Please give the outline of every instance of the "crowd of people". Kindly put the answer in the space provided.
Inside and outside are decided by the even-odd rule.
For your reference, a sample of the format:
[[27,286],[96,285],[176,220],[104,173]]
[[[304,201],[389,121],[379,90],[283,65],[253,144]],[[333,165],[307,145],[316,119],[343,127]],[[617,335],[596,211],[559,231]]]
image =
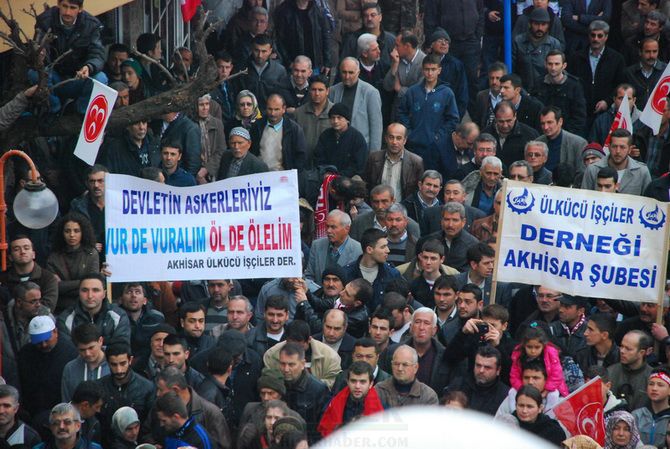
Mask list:
[[[377,3],[342,0],[245,0],[240,10],[206,41],[218,69],[217,86],[186,110],[146,118],[106,134],[96,164],[80,175],[77,165],[59,162],[75,145],[68,139],[36,139],[25,148],[37,161],[38,177],[59,192],[62,213],[51,227],[33,231],[9,216],[9,268],[0,274],[0,374],[0,446],[67,449],[157,447],[215,449],[304,448],[360,417],[407,405],[445,406],[479,411],[569,449],[600,447],[587,437],[569,435],[553,414],[553,406],[592,378],[601,377],[607,448],[670,447],[669,301],[659,304],[574,296],[541,285],[492,282],[503,179],[670,200],[669,106],[666,102],[658,133],[637,120],[670,57],[665,1],[654,0],[528,1],[515,3],[512,72],[502,61],[502,2],[498,0],[381,0]],[[217,279],[131,282],[106,287],[111,268],[105,262],[105,173],[127,174],[182,188],[275,169],[298,171],[303,277],[271,279]],[[164,68],[161,37],[143,33],[132,43],[101,44],[102,23],[85,11],[82,0],[62,0],[36,18],[37,38],[51,31],[56,37],[46,50],[51,90],[47,115],[84,112],[94,78],[118,91],[115,108],[128,107],[195,78],[202,63],[189,48],[179,47]],[[33,113],[34,85],[0,108],[0,129],[9,129],[22,113]],[[621,102],[628,101],[634,122],[631,130],[610,130]],[[27,166],[14,166],[9,199],[32,179]],[[661,306],[664,323],[654,322]]]

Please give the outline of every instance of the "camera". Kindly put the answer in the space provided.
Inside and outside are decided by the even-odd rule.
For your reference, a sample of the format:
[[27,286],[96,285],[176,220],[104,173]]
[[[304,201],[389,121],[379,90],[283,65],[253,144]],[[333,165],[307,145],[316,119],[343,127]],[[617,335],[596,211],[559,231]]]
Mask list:
[[478,331],[480,345],[486,343],[486,335],[489,331],[489,327],[488,323],[477,323],[477,327]]

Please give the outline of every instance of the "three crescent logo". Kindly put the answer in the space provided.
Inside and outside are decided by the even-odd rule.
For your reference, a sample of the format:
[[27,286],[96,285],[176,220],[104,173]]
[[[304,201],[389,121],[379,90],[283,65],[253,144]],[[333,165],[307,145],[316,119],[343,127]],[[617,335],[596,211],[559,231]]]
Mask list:
[[593,402],[583,406],[578,412],[576,418],[576,422],[581,435],[590,435],[595,441],[602,441],[601,438],[604,431],[602,424],[603,420],[602,411],[602,405],[595,402]]
[[98,139],[103,128],[108,112],[108,103],[106,97],[103,95],[97,95],[90,103],[85,115],[84,130],[84,137],[87,143],[91,143]]
[[667,97],[670,93],[670,76],[666,76],[660,80],[656,89],[653,93],[653,96],[651,104],[652,108],[655,112],[659,114],[663,114],[667,101]]

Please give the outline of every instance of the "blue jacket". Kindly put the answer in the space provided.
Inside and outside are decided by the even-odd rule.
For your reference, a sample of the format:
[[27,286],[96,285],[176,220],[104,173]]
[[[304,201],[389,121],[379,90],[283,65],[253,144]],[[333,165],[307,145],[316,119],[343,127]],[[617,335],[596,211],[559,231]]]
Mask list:
[[448,54],[441,59],[441,72],[439,76],[439,80],[447,84],[452,90],[455,96],[460,118],[462,119],[467,110],[468,102],[468,85],[465,68],[464,64],[458,59]]
[[458,109],[453,91],[444,84],[438,84],[431,92],[426,92],[423,81],[410,87],[400,102],[398,110],[398,121],[407,127],[409,132],[407,145],[415,153],[423,158],[425,169],[439,169],[446,163],[442,161],[455,157],[444,154],[444,142],[454,129],[460,120]]
[[183,426],[172,435],[166,437],[164,448],[167,449],[177,449],[181,447],[190,446],[200,449],[212,449],[212,446],[209,435],[203,427],[195,421],[193,416],[187,420]]
[[[373,297],[371,303],[367,304],[366,305],[370,314],[375,310],[377,306],[381,304],[385,290],[386,283],[392,279],[401,277],[399,271],[387,262],[382,264],[378,264],[378,273],[376,278],[372,284],[373,290]],[[357,260],[348,264],[344,268],[345,276],[348,281],[363,277],[359,265],[362,255]]]

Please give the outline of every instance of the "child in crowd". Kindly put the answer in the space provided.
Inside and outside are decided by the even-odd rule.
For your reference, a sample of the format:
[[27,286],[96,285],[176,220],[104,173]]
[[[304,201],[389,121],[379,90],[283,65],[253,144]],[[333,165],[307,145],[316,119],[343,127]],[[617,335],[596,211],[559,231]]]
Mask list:
[[558,390],[561,396],[567,396],[569,393],[564,377],[559,354],[559,349],[550,342],[547,335],[542,329],[531,327],[524,333],[520,343],[517,345],[512,353],[512,365],[510,373],[510,383],[512,387],[518,390],[522,385],[522,364],[534,359],[543,360],[547,374],[546,391],[553,391]]

